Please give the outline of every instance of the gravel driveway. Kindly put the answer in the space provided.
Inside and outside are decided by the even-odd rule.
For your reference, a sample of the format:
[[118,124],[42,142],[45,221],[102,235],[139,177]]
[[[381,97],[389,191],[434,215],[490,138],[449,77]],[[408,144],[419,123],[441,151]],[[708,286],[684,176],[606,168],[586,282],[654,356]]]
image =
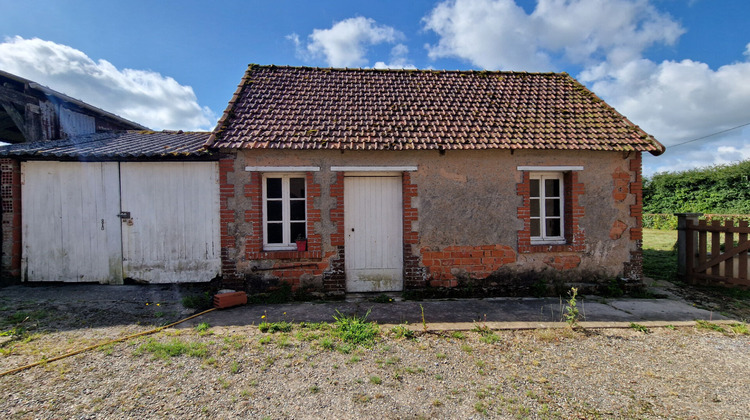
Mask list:
[[[172,329],[119,343],[0,378],[0,415],[4,418],[227,418],[240,416],[254,418],[613,418],[745,418],[750,408],[750,337],[710,323],[701,327],[657,328],[644,332],[633,329],[504,331],[420,332],[410,339],[400,330],[383,329],[372,344],[356,346],[345,343],[333,333],[332,324],[294,325],[291,332],[263,333],[255,326]],[[142,331],[184,316],[185,310],[175,301],[152,302],[137,296],[118,305],[101,302],[92,307],[84,300],[40,306],[33,298],[14,302],[0,296],[0,315],[6,332],[11,319],[22,322],[28,331],[0,346],[0,372],[92,344]]]

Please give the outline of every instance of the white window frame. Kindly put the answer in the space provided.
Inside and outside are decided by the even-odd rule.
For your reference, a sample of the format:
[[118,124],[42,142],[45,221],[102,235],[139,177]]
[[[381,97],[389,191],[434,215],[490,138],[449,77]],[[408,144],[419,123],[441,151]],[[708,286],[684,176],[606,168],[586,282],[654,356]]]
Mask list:
[[[530,225],[529,229],[531,230],[531,221],[535,219],[540,220],[540,236],[530,236],[530,242],[532,245],[565,244],[565,192],[564,173],[560,172],[531,172],[529,175],[529,180],[538,179],[540,184],[540,195],[539,199],[540,209],[539,217],[533,217],[529,214]],[[554,198],[559,198],[560,208],[559,207],[560,217],[560,235],[556,236],[547,235],[546,230],[546,222],[547,218],[546,213],[545,199],[547,198],[545,186],[545,180],[555,179],[559,181],[559,197],[551,197]],[[531,192],[529,190],[529,205],[531,209]],[[555,216],[550,216],[549,218],[558,218]]]
[[[305,180],[305,195],[304,199],[305,217],[305,235],[307,235],[307,200],[308,196],[307,187],[307,182],[305,173],[285,173],[274,172],[270,173],[264,173],[262,177],[262,219],[263,223],[262,227],[263,235],[263,249],[267,251],[296,250],[296,238],[291,238],[291,215],[290,178],[301,178]],[[282,196],[281,200],[282,204],[282,229],[283,243],[279,244],[269,244],[268,239],[268,233],[267,204],[268,200],[267,193],[267,178],[278,178],[282,179]],[[303,201],[299,199],[293,199],[296,201]],[[278,223],[278,221],[274,221],[271,223]]]

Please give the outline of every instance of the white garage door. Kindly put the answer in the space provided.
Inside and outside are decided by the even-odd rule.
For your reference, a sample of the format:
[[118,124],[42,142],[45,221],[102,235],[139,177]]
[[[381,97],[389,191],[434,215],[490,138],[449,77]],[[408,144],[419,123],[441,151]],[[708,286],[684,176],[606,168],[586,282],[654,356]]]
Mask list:
[[[145,162],[141,163],[93,162],[22,162],[22,277],[24,281],[94,282],[118,284],[125,278],[155,283],[208,281],[220,273],[217,166],[216,162]],[[130,217],[118,217],[122,211],[130,212]]]
[[218,274],[220,268],[219,221],[218,169],[215,163],[197,162],[133,163],[121,163],[122,211],[130,213],[130,218],[123,218],[123,276],[153,283],[162,283],[208,281]]
[[29,281],[49,281],[122,283],[120,221],[117,217],[119,206],[118,163],[22,162],[22,278]]

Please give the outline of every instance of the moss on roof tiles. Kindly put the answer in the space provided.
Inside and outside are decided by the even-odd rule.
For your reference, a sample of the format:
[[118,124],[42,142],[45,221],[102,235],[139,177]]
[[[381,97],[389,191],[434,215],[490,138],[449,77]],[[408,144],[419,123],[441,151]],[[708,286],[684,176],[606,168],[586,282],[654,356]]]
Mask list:
[[[446,150],[473,147],[476,142],[484,148],[549,148],[551,143],[558,149],[583,148],[605,150],[637,150],[660,154],[664,147],[566,73],[530,73],[522,72],[342,69],[274,66],[262,66],[251,64],[209,141],[210,147],[221,148],[358,149],[393,150],[411,149],[414,142],[434,144]],[[527,132],[533,136],[522,143],[502,141],[497,133]],[[307,128],[299,135],[300,126]],[[352,141],[351,136],[364,138]],[[432,127],[451,127],[437,130]]]

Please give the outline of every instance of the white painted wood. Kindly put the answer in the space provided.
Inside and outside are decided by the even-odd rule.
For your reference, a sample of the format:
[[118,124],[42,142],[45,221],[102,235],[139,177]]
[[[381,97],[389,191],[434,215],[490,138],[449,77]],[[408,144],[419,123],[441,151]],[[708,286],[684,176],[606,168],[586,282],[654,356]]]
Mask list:
[[244,171],[255,172],[315,172],[320,171],[320,167],[312,166],[246,166]]
[[119,209],[119,185],[117,163],[105,162],[23,162],[21,166],[23,180],[22,191],[22,276],[24,281],[96,282],[117,284],[122,282],[120,223],[116,216]]
[[345,244],[345,259],[346,283],[348,292],[375,292],[398,291],[403,290],[403,253],[402,184],[401,177],[360,177],[354,176],[344,178]]
[[418,166],[332,166],[331,169],[332,172],[412,172],[418,170]]
[[131,218],[122,220],[123,276],[150,283],[207,282],[220,273],[219,210],[218,167],[216,162],[122,162],[121,170],[122,211],[130,211]]
[[523,171],[554,171],[558,172],[565,171],[580,171],[584,170],[584,166],[518,166],[516,170]]
[[73,111],[61,105],[60,114],[60,128],[67,136],[72,137],[78,135],[96,133],[96,126],[94,117]]

